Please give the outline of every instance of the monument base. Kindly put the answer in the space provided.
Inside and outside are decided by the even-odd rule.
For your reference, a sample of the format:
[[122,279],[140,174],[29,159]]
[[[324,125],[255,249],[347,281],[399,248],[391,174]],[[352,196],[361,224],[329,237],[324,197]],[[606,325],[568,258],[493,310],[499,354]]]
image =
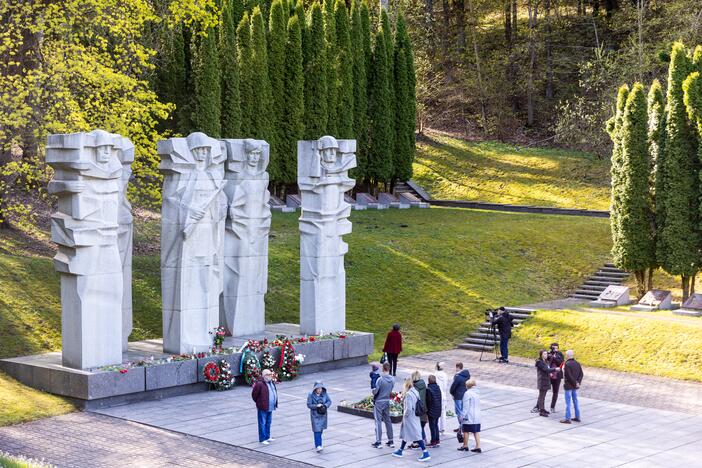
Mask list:
[[698,317],[702,316],[702,310],[687,309],[681,308],[679,309],[673,310],[673,314],[679,315],[690,316]]
[[636,311],[651,312],[659,310],[659,307],[657,306],[638,304],[631,306],[630,309],[632,311]]
[[[81,370],[63,366],[60,352],[6,359],[0,360],[0,370],[26,385],[44,391],[69,398],[81,408],[92,409],[209,390],[204,379],[203,370],[207,363],[225,360],[231,365],[231,369],[239,384],[244,380],[240,372],[241,352],[208,355],[201,358],[178,358],[166,361],[174,356],[163,353],[161,338],[129,343],[128,352],[123,354],[123,363],[109,368]],[[372,333],[358,332],[349,332],[345,337],[318,339],[312,342],[294,343],[295,353],[306,355],[300,366],[299,373],[311,373],[368,363],[368,355],[373,352],[374,337]],[[268,324],[264,334],[247,337],[229,337],[225,340],[224,349],[243,346],[248,339],[273,341],[277,335],[284,335],[292,340],[300,337],[298,324]],[[280,355],[280,348],[272,348],[277,361]]]

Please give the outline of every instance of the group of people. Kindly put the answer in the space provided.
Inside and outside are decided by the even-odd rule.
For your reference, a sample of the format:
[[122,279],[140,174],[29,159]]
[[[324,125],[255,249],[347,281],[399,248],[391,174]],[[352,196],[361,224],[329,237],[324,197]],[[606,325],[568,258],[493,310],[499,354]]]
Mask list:
[[[532,409],[532,413],[537,413],[541,416],[546,417],[555,412],[561,383],[564,380],[565,400],[565,417],[559,422],[571,425],[571,421],[580,422],[580,411],[577,393],[584,376],[581,365],[574,359],[574,350],[567,350],[565,356],[560,352],[558,343],[552,343],[549,350],[541,350],[535,364],[537,375],[537,386],[539,393],[536,406]],[[546,396],[549,389],[552,391],[550,408],[550,412],[546,410],[545,405]],[[571,418],[571,401],[574,408],[574,417]]]

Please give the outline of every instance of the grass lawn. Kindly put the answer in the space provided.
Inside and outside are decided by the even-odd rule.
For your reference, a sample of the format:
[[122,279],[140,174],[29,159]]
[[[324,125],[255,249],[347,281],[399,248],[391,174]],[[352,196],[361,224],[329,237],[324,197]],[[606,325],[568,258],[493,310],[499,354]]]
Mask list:
[[435,198],[571,208],[609,210],[610,188],[609,162],[597,159],[594,155],[568,150],[536,148],[523,148],[496,142],[471,142],[431,132],[418,142],[414,166],[414,179]]
[[558,342],[562,350],[573,349],[577,360],[585,365],[673,378],[702,381],[702,320],[667,321],[616,315],[570,311],[538,311],[531,318],[515,329],[510,345],[510,353],[536,359],[539,349],[547,349],[551,342]]
[[[397,322],[403,325],[407,353],[418,353],[451,348],[482,321],[484,309],[502,304],[515,305],[562,296],[607,258],[609,247],[609,227],[605,219],[432,208],[425,209],[352,212],[353,233],[346,237],[350,249],[346,257],[347,281],[347,325],[349,329],[376,332],[376,355],[391,324]],[[60,350],[60,302],[59,281],[49,254],[39,255],[32,253],[18,239],[0,238],[0,358]],[[270,240],[269,289],[266,299],[268,322],[298,322],[299,286],[299,254],[298,213],[274,213]],[[159,254],[134,256],[134,330],[131,341],[161,336],[161,307]],[[16,396],[18,387],[33,397],[0,405],[0,425],[46,416],[52,408],[59,413],[71,408],[58,399],[27,389],[5,378],[0,380],[0,400]],[[136,226],[135,248],[148,252],[159,252],[145,244],[158,244],[158,220],[151,219]]]

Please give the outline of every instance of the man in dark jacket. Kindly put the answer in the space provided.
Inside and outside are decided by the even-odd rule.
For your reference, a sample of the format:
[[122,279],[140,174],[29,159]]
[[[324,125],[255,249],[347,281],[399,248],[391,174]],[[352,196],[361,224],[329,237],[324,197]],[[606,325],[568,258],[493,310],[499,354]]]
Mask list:
[[470,379],[470,373],[467,369],[463,369],[463,362],[456,362],[456,373],[449,391],[453,398],[456,416],[459,424],[459,429],[454,430],[454,432],[459,432],[461,424],[460,415],[462,412],[462,402],[463,396],[466,390],[466,386],[465,385],[466,381]]
[[565,415],[565,419],[560,421],[561,423],[570,424],[571,420],[570,404],[572,399],[575,412],[575,416],[571,421],[580,422],[580,413],[577,395],[577,391],[580,387],[584,374],[581,366],[573,357],[574,353],[573,350],[567,350],[566,355],[567,359],[564,366],[564,383],[566,407]]
[[510,314],[503,306],[498,309],[498,316],[493,320],[492,324],[497,327],[500,338],[500,350],[501,356],[499,359],[500,362],[508,363],[508,342],[511,337],[511,331],[513,327],[513,320]]
[[431,437],[429,447],[435,447],[439,446],[440,442],[438,423],[443,408],[441,390],[434,375],[429,375],[428,380],[429,384],[426,390],[427,410],[427,414]]
[[383,349],[383,350],[387,355],[388,361],[391,365],[391,371],[389,375],[396,376],[397,364],[399,354],[402,352],[402,335],[400,332],[400,324],[394,324],[391,331],[387,334]]
[[256,403],[258,418],[258,423],[259,441],[264,445],[268,445],[275,440],[270,437],[270,432],[272,420],[272,414],[278,405],[278,400],[277,389],[272,377],[272,372],[268,369],[264,369],[261,378],[255,382],[252,388],[252,398]]

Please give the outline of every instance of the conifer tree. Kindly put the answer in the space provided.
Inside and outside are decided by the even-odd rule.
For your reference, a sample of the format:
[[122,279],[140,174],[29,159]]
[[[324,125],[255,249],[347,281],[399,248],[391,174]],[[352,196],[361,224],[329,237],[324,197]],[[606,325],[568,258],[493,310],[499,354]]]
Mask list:
[[335,0],[324,0],[323,6],[324,12],[324,26],[326,45],[326,67],[325,71],[326,75],[327,91],[327,120],[325,133],[336,136],[338,128],[338,121],[336,113],[337,109],[338,89],[338,77],[337,46],[335,26],[334,4]]
[[221,71],[221,101],[222,105],[221,116],[221,128],[222,136],[226,138],[238,137],[241,133],[241,113],[239,87],[239,71],[236,53],[237,47],[236,32],[231,3],[225,0],[222,12],[222,22],[220,32],[220,41],[219,48]]
[[305,130],[304,119],[305,106],[302,49],[300,25],[299,17],[293,14],[288,21],[285,63],[285,84],[283,101],[284,105],[284,118],[282,123],[283,135],[280,156],[280,183],[291,184],[296,181],[297,173],[297,141],[303,139]]
[[205,36],[197,37],[197,46],[195,58],[195,75],[194,79],[195,87],[193,122],[196,129],[213,137],[219,137],[221,133],[221,124],[220,120],[221,110],[221,95],[219,65],[217,46],[217,36],[214,29],[210,27]]
[[286,48],[287,24],[281,0],[274,0],[270,10],[268,44],[268,75],[272,97],[270,111],[272,125],[269,143],[271,156],[269,166],[269,173],[274,181],[280,181],[282,148],[284,134],[282,125],[285,118],[284,109],[284,100],[286,84],[285,79],[285,61],[286,53],[291,53]]
[[[661,185],[665,180],[663,173],[665,153],[665,128],[666,124],[665,109],[665,100],[662,88],[658,80],[654,80],[650,88],[648,96],[648,146],[651,163],[651,196],[654,208],[656,251],[657,265],[659,265],[663,254],[657,241],[658,233],[663,227],[665,223],[664,195],[665,191]],[[648,289],[652,289],[652,271],[649,271]]]
[[361,183],[365,178],[367,142],[367,77],[366,73],[367,67],[364,45],[366,40],[361,17],[361,5],[359,1],[355,0],[352,5],[351,16],[351,33],[353,53],[353,84],[354,106],[354,134],[357,141],[357,166],[351,174]]
[[655,254],[652,227],[652,212],[649,193],[649,180],[650,168],[648,152],[648,122],[646,96],[642,84],[636,82],[628,95],[622,120],[621,135],[620,173],[618,179],[618,211],[620,215],[617,240],[612,247],[612,254],[615,266],[634,273],[637,281],[639,298],[646,292],[646,270],[655,264]]
[[307,18],[304,6],[303,0],[297,0],[297,2],[295,5],[295,13],[298,18],[298,24],[300,29],[301,35],[302,52],[303,64],[303,71],[305,68],[308,55],[307,46],[309,41],[307,37]]
[[[258,139],[271,140],[271,125],[270,114],[267,110],[272,108],[272,97],[270,83],[268,75],[267,43],[263,15],[260,8],[255,7],[251,16],[251,66],[252,74],[251,87],[252,102],[255,109],[251,117],[250,137]],[[274,163],[269,171],[271,180],[277,180],[276,167]],[[275,156],[271,154],[271,161]]]
[[232,20],[236,30],[237,25],[238,25],[242,18],[245,10],[245,2],[242,0],[223,0],[226,4],[227,2],[232,13]]
[[371,24],[370,13],[367,0],[361,0],[361,5],[360,10],[363,41],[363,47],[366,65],[366,76],[369,80],[371,74],[370,70],[372,63],[372,47],[371,40],[372,42]]
[[335,8],[336,53],[336,61],[338,68],[338,87],[336,117],[336,137],[346,139],[355,137],[354,128],[354,77],[353,73],[354,59],[353,50],[351,42],[349,18],[345,0],[337,0]]
[[619,227],[621,215],[619,209],[621,205],[619,191],[621,187],[621,156],[622,152],[621,131],[626,102],[629,92],[629,87],[625,84],[620,87],[618,91],[615,111],[615,115],[607,121],[607,130],[613,143],[612,147],[611,166],[611,192],[610,215],[610,228],[613,246],[619,243]]
[[326,44],[322,9],[319,3],[315,2],[312,6],[310,14],[310,20],[308,37],[309,41],[307,50],[308,54],[305,66],[305,101],[305,139],[317,139],[326,134],[328,117],[327,110],[329,104],[328,99],[319,98],[327,95],[327,73]]
[[412,89],[414,85],[410,74],[411,58],[412,52],[404,21],[404,17],[400,14],[397,21],[396,42],[394,49],[394,77],[393,81],[395,92],[394,98],[395,106],[395,140],[393,181],[405,181],[410,179],[412,175],[412,164],[414,157],[414,146],[415,138],[414,134],[415,122]]
[[699,191],[699,163],[697,153],[697,138],[689,121],[684,102],[682,83],[695,68],[683,44],[675,43],[672,49],[669,69],[666,112],[666,130],[665,153],[663,172],[665,179],[662,184],[664,192],[665,223],[659,234],[658,240],[662,245],[663,257],[660,264],[669,274],[682,276],[683,301],[687,299],[691,291],[691,281],[699,267]]
[[254,107],[252,86],[253,86],[252,54],[251,45],[250,20],[249,13],[245,11],[237,28],[237,53],[240,76],[239,88],[240,94],[241,120],[241,126],[240,130],[242,135],[251,135],[252,129],[252,116]]
[[368,177],[376,189],[380,182],[387,182],[392,175],[392,154],[393,150],[392,135],[394,127],[393,116],[393,106],[390,98],[388,85],[389,77],[387,63],[387,49],[382,29],[375,34],[375,43],[369,80],[369,121],[368,162],[367,169]]
[[173,115],[174,122],[170,125],[171,129],[181,134],[187,134],[191,127],[189,99],[193,94],[188,88],[188,79],[186,75],[190,68],[186,63],[186,44],[184,40],[184,34],[181,24],[171,29],[163,27],[163,36],[164,48],[161,54],[161,64],[158,77],[158,89],[161,100],[175,104],[176,109]]
[[[386,8],[381,8],[381,18],[380,25],[383,32],[385,45],[386,49],[388,85],[388,90],[389,102],[394,103],[395,101],[394,65],[394,42],[392,30]],[[395,131],[393,130],[390,134],[390,146],[394,152],[395,144]],[[391,117],[394,119],[395,106],[393,105],[391,112]],[[388,180],[389,182],[392,177],[392,173],[388,179]]]

